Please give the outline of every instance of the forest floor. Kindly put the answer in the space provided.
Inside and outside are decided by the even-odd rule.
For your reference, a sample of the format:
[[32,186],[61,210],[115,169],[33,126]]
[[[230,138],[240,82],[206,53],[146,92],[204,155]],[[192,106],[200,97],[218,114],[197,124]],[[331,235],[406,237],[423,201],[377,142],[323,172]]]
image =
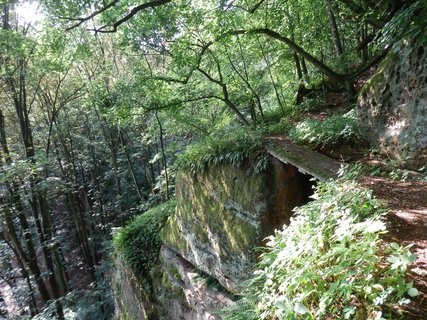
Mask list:
[[385,239],[390,242],[397,242],[404,246],[412,244],[411,252],[416,253],[416,260],[409,267],[410,272],[409,275],[410,280],[414,282],[414,287],[419,290],[419,295],[412,299],[411,304],[403,308],[407,320],[423,320],[427,319],[427,182],[419,181],[395,181],[388,178],[371,176],[365,176],[362,180],[363,185],[372,190],[375,197],[385,203],[388,209],[388,213],[385,217],[388,233]]

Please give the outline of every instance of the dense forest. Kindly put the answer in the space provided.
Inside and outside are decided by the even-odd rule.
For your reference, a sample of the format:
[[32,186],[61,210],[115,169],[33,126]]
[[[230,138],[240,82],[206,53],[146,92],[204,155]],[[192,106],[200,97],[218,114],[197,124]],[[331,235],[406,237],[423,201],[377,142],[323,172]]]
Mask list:
[[[296,142],[308,144],[318,149],[325,145],[366,145],[358,129],[352,108],[363,83],[389,52],[397,52],[405,39],[415,37],[426,30],[426,1],[404,0],[258,0],[200,1],[172,0],[137,1],[117,0],[45,0],[35,1],[1,0],[0,63],[0,319],[112,319],[114,309],[108,277],[111,261],[113,234],[144,212],[175,197],[175,174],[180,168],[200,173],[210,163],[225,162],[238,165],[251,155],[259,160],[255,171],[266,169],[261,152],[265,137],[284,133]],[[309,113],[320,112],[332,105],[340,107],[341,114],[330,114],[330,124],[322,127],[313,119],[301,126],[295,125]]]

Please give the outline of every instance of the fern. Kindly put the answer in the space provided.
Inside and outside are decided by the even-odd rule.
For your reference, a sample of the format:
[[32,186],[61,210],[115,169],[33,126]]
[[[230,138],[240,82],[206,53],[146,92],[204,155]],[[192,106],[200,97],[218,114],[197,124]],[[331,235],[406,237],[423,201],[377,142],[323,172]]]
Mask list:
[[174,166],[175,170],[186,170],[195,175],[195,174],[204,172],[209,165],[228,164],[238,167],[242,166],[246,160],[250,159],[253,173],[258,173],[266,169],[267,159],[261,134],[256,132],[249,132],[245,130],[238,131],[212,136],[199,143],[188,146],[186,150],[177,159]]

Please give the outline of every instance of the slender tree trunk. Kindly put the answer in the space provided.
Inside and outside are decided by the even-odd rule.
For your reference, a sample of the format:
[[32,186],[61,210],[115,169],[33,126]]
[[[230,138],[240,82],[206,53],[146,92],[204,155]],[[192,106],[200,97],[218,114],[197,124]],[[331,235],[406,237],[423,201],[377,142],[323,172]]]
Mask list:
[[301,64],[298,56],[295,52],[293,55],[296,69],[297,73],[298,80],[300,80],[300,83],[303,79],[303,76],[301,66]]
[[[368,61],[369,57],[368,52],[368,46],[366,45],[367,46],[362,46],[360,50],[360,58],[363,64],[364,64]],[[367,38],[367,25],[364,23],[362,23],[360,27],[360,40],[361,42],[365,39]]]
[[160,143],[162,155],[163,163],[163,167],[165,172],[166,188],[166,198],[169,199],[170,197],[169,191],[169,187],[168,170],[167,161],[164,144],[164,136],[163,127],[161,122],[158,116],[158,113],[156,109],[155,113],[155,117],[157,122],[159,126],[159,133]]
[[305,62],[305,60],[303,57],[300,59],[302,71],[305,79],[307,81],[309,80],[309,76],[307,66]]
[[249,127],[249,123],[246,119],[244,115],[240,112],[236,106],[230,99],[228,90],[227,86],[223,81],[222,77],[221,70],[219,63],[216,61],[218,71],[220,79],[218,80],[213,78],[210,74],[199,67],[196,69],[205,76],[210,81],[220,86],[222,90],[223,96],[224,97],[219,100],[222,100],[229,109],[237,116],[240,121],[244,126]]
[[[259,111],[262,118],[264,118],[264,117],[261,100],[259,96],[251,84],[249,80],[249,74],[245,63],[244,66],[244,74],[241,73],[232,61],[230,56],[228,56],[228,59],[230,64],[232,68],[240,78],[246,85],[252,94]],[[251,113],[251,117],[254,122],[258,121],[257,120],[256,111],[255,113],[255,108],[251,105],[250,109]],[[243,54],[241,54],[241,59],[245,60],[244,59]]]
[[[7,209],[5,214],[6,226],[15,249],[19,256],[18,258],[25,262],[34,277],[42,302],[46,303],[50,298],[49,294],[43,279],[32,236],[30,225],[24,212],[24,209],[21,202],[19,188],[13,180],[8,185],[9,192],[11,196],[11,200],[10,209]],[[5,133],[6,132],[5,128],[4,117],[0,110],[0,140],[6,163],[10,163],[10,157],[9,150]],[[13,218],[12,210],[16,212],[22,229],[27,250],[28,256],[25,252],[16,233]]]
[[154,183],[155,179],[155,172],[154,165],[151,160],[152,158],[152,152],[149,144],[148,143],[146,147],[147,149],[147,158],[149,165],[149,173],[151,173],[147,176],[151,179],[148,179],[150,182],[151,187]]
[[[88,227],[84,217],[85,213],[79,195],[79,171],[75,162],[73,144],[70,136],[68,139],[71,146],[69,149],[68,147],[61,130],[57,122],[57,129],[60,145],[58,145],[57,140],[54,140],[57,161],[63,175],[65,177],[70,181],[74,181],[74,185],[69,189],[65,195],[65,204],[70,215],[76,231],[78,241],[86,268],[87,268],[91,281],[95,280],[94,268],[95,260],[91,254],[92,250],[89,241]],[[72,170],[70,167],[67,171],[62,164],[61,154],[60,156],[59,152],[60,147],[62,147],[65,163],[73,163]],[[66,288],[68,285],[68,275],[66,270],[62,270],[60,275],[58,277],[62,278],[63,284]],[[62,251],[60,249],[55,258],[58,261],[64,262]],[[93,159],[93,163],[97,163],[97,159]]]
[[136,190],[141,201],[143,200],[143,198],[137,179],[131,160],[129,154],[123,135],[123,129],[119,129],[120,139],[121,139],[121,143],[123,147],[127,162],[129,170],[131,174],[132,179]]
[[284,113],[284,109],[283,105],[282,100],[278,91],[278,89],[274,78],[271,69],[271,64],[266,53],[264,49],[264,47],[258,37],[256,37],[258,43],[262,53],[263,59],[267,66],[268,73],[272,84],[278,104],[282,112],[283,115]]
[[57,282],[61,285],[60,291],[62,296],[66,294],[70,291],[69,286],[69,277],[68,272],[66,267],[66,263],[61,246],[60,246],[59,242],[55,242],[55,247],[56,245],[57,249],[54,253],[53,260],[54,260],[55,270],[57,270],[56,274],[57,278]]
[[96,279],[94,278],[94,262],[92,258],[91,251],[86,228],[85,223],[80,211],[79,199],[77,195],[78,191],[71,191],[66,195],[67,201],[67,205],[68,209],[71,214],[77,233],[80,246],[85,263],[88,268],[92,280]]
[[[20,133],[24,148],[25,159],[32,165],[36,166],[35,152],[31,127],[28,110],[26,84],[26,75],[27,61],[22,58],[18,58],[16,67],[17,81],[14,77],[14,73],[7,74],[5,81],[11,95],[20,128]],[[38,195],[35,186],[39,180],[35,174],[29,177],[29,200],[36,225],[36,230],[40,239],[45,259],[48,277],[54,299],[56,299],[56,314],[59,319],[64,319],[62,307],[62,303],[58,300],[59,296],[55,276],[55,271],[51,259],[51,251],[48,247],[48,243],[52,237],[47,209],[47,203],[43,196]],[[31,228],[26,216],[23,206],[21,204],[20,193],[16,187],[13,191],[14,204],[17,209],[18,218],[24,231],[24,236],[28,252],[29,264],[29,268],[35,276],[35,280],[43,302],[47,302],[49,298],[44,282],[41,276],[41,270],[34,243],[32,237]],[[39,209],[42,216],[40,218]]]
[[328,15],[328,17],[329,21],[335,48],[337,55],[340,56],[343,54],[343,50],[340,36],[337,24],[335,17],[330,0],[324,0],[324,1]]
[[34,295],[34,291],[29,272],[26,267],[26,262],[24,261],[23,260],[21,256],[17,251],[14,245],[7,240],[5,236],[4,235],[3,239],[6,243],[12,250],[13,251],[22,276],[24,278],[28,288],[29,301],[28,302],[31,317],[33,317],[37,314],[39,313],[35,296]]

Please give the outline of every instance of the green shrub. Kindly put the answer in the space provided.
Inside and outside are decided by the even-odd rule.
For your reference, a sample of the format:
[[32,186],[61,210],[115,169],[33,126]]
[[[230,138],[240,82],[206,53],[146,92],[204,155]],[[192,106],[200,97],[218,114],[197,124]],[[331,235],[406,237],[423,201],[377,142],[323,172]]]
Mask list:
[[259,129],[264,135],[288,135],[293,126],[293,123],[285,118],[284,118],[279,122],[275,123],[263,126],[263,127]]
[[415,256],[409,252],[409,247],[402,248],[396,242],[389,245],[379,238],[385,231],[385,225],[381,218],[384,212],[377,201],[372,198],[370,191],[360,188],[354,183],[329,182],[319,184],[313,201],[297,209],[289,225],[269,238],[266,251],[261,255],[261,259],[253,278],[245,284],[243,303],[228,312],[227,319],[296,319],[396,319],[395,310],[397,306],[409,302],[407,297],[417,295],[417,290],[409,283],[405,282],[406,266],[415,260]]
[[280,121],[285,115],[285,111],[283,108],[277,107],[276,108],[269,110],[265,110],[264,112],[264,116],[263,121],[266,123],[275,123],[280,122]]
[[219,134],[213,135],[198,143],[189,145],[183,153],[179,155],[175,163],[175,170],[183,169],[195,174],[203,172],[208,165],[223,164],[230,164],[238,167],[242,166],[246,159],[250,159],[252,164],[251,168],[254,174],[265,170],[267,163],[267,159],[263,142],[262,135],[256,132],[242,129]]
[[113,241],[116,248],[119,252],[123,254],[125,260],[135,274],[142,278],[147,277],[152,268],[158,260],[159,251],[162,243],[159,234],[159,230],[169,215],[173,213],[176,205],[175,200],[171,200],[151,209],[138,216],[129,224],[114,235]]
[[356,118],[353,111],[351,111],[344,115],[339,115],[337,114],[323,120],[318,120],[310,118],[303,121],[290,130],[289,134],[292,140],[296,143],[310,145],[315,147],[329,145],[329,146],[344,144],[355,144],[361,141],[361,137],[357,127]]

